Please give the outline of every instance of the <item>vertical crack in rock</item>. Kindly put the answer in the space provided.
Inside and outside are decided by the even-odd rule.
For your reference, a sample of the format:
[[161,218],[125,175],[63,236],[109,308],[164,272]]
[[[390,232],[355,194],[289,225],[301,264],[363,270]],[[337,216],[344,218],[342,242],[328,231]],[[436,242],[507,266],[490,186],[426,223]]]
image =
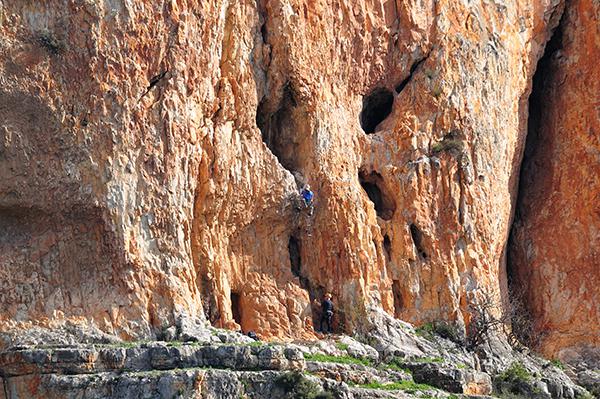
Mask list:
[[[519,187],[519,197],[523,193],[522,187],[523,183],[527,184],[528,173],[530,168],[535,167],[532,162],[535,152],[539,147],[539,143],[543,132],[540,131],[540,121],[542,120],[546,94],[545,91],[550,82],[553,77],[550,73],[551,61],[554,54],[562,48],[563,24],[563,20],[566,13],[563,13],[560,21],[547,44],[543,55],[538,62],[535,73],[532,80],[532,90],[529,99],[528,127],[525,148],[520,172]],[[517,205],[521,203],[518,199]]]
[[398,94],[402,92],[403,90],[408,84],[412,79],[415,72],[416,72],[420,65],[421,65],[426,61],[429,56],[429,53],[422,58],[414,62],[409,71],[409,75],[396,86],[395,90]]
[[297,170],[298,166],[297,157],[296,159],[298,145],[295,126],[292,120],[292,113],[297,104],[291,84],[287,83],[283,88],[283,93],[278,105],[274,111],[270,111],[270,102],[268,97],[263,98],[259,104],[256,115],[256,122],[261,132],[262,140],[276,157],[282,166],[290,171]]
[[388,117],[391,113],[394,100],[394,96],[392,92],[385,88],[376,88],[367,96],[363,98],[363,105],[360,117],[360,124],[365,133],[370,134],[374,133],[378,125]]
[[[506,268],[509,295],[512,301],[518,301],[519,306],[524,306],[524,311],[532,312],[530,298],[531,292],[526,291],[532,277],[528,266],[529,252],[533,250],[531,241],[522,236],[519,231],[527,223],[531,215],[527,202],[532,193],[539,185],[538,181],[544,181],[541,177],[546,171],[538,156],[546,148],[544,144],[547,139],[544,132],[541,128],[541,123],[544,119],[549,91],[555,77],[553,73],[552,62],[554,54],[562,48],[564,19],[567,13],[566,5],[559,22],[545,48],[544,53],[538,62],[532,81],[532,90],[529,97],[527,135],[519,175],[519,183],[514,217],[508,241]],[[525,344],[536,345],[530,340],[534,337],[526,334],[531,333],[530,329],[520,328],[524,331],[514,331]]]
[[402,290],[401,285],[399,280],[393,280],[392,286],[393,298],[395,317],[399,317],[404,307],[404,302],[402,294]]
[[424,248],[423,239],[423,234],[421,230],[414,224],[410,224],[409,228],[412,239],[416,249],[420,257],[425,260],[428,256]]
[[515,242],[514,232],[515,226],[519,225],[523,219],[527,217],[524,203],[526,187],[532,185],[539,168],[535,161],[535,156],[543,139],[543,133],[540,129],[540,122],[543,117],[546,93],[546,89],[552,77],[550,72],[552,57],[562,47],[563,25],[566,12],[563,12],[559,23],[547,44],[543,55],[539,60],[532,81],[532,89],[529,99],[529,105],[528,124],[526,142],[520,169],[519,184],[514,218],[508,245],[510,249],[507,259],[507,274],[509,284],[518,284],[517,272],[511,252],[518,246]]
[[378,217],[382,218],[384,220],[391,220],[396,209],[396,205],[395,201],[385,188],[383,177],[378,172],[372,172],[368,174],[362,171],[359,174],[359,181],[362,187],[373,204]]
[[301,277],[301,260],[300,243],[298,239],[294,236],[290,236],[288,244],[288,248],[290,260],[291,270],[295,277]]
[[212,325],[216,325],[221,316],[218,305],[217,298],[217,293],[215,289],[215,283],[209,274],[203,274],[200,280],[200,290],[202,297],[202,303],[204,314],[206,318]]
[[391,256],[392,246],[391,241],[388,235],[389,234],[385,234],[383,238],[383,247],[385,251],[387,262],[391,261]]
[[230,296],[231,302],[231,309],[233,318],[235,322],[242,326],[242,319],[243,309],[241,305],[241,298],[240,294],[232,291]]
[[318,327],[319,318],[318,317],[319,312],[315,312],[312,303],[316,300],[321,300],[325,292],[325,288],[314,284],[304,275],[304,271],[302,267],[301,248],[301,241],[295,236],[293,235],[289,237],[288,248],[291,270],[294,276],[298,277],[300,283],[300,287],[308,292],[311,305],[311,315],[314,327]]

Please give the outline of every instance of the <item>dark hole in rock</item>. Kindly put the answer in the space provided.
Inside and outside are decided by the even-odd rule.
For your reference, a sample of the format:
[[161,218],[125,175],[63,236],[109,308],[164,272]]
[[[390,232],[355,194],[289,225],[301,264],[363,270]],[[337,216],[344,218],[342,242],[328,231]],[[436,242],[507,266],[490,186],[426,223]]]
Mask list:
[[386,255],[387,260],[390,260],[391,258],[391,241],[388,235],[386,234],[383,239],[383,245]]
[[309,295],[312,319],[315,330],[317,330],[320,328],[320,324],[321,308],[315,304],[315,300],[320,303],[323,299],[323,296],[326,292],[324,287],[317,285],[311,283],[308,279],[304,277],[300,277],[300,282],[302,288],[308,291]]
[[395,202],[391,196],[381,188],[385,188],[382,176],[376,172],[371,172],[369,175],[363,172],[359,172],[359,180],[362,187],[371,201],[373,202],[377,216],[385,220],[390,220],[395,212],[396,206]]
[[303,274],[301,257],[301,242],[296,236],[290,236],[288,244],[288,249],[290,260],[291,270],[294,275],[299,278],[301,288],[308,292],[310,300],[311,314],[313,322],[313,326],[317,328],[319,327],[320,315],[320,309],[313,304],[315,300],[320,302],[326,290],[321,286],[313,284],[307,277],[302,275]]
[[268,38],[267,37],[268,32],[267,31],[266,23],[263,23],[261,26],[260,30],[262,39],[264,43],[267,43]]
[[360,116],[360,124],[365,133],[369,134],[374,133],[377,126],[388,117],[392,110],[394,99],[392,92],[384,88],[377,88],[370,94],[363,99],[363,107]]
[[403,308],[404,308],[404,300],[403,300],[401,288],[399,280],[393,280],[392,288],[393,294],[395,317],[399,317]]
[[427,254],[423,246],[423,234],[419,228],[414,224],[410,224],[410,231],[413,242],[421,258],[426,259],[428,255]]
[[284,87],[282,97],[276,109],[273,111],[267,98],[263,98],[259,104],[257,109],[256,120],[257,125],[261,131],[262,140],[276,157],[283,167],[289,170],[293,170],[298,169],[297,164],[298,144],[296,134],[297,130],[293,122],[292,114],[293,110],[297,105],[293,90],[289,83]]
[[231,305],[233,318],[237,324],[238,323],[241,327],[242,323],[242,309],[240,301],[240,295],[237,293],[231,292],[230,299],[231,297]]
[[297,277],[301,277],[301,261],[300,248],[300,244],[297,238],[293,236],[290,236],[288,246],[291,268],[292,273]]

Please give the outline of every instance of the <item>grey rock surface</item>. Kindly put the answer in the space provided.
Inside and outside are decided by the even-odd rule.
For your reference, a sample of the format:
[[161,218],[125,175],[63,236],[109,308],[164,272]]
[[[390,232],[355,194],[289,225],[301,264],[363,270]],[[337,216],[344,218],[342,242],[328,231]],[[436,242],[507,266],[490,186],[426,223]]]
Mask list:
[[[102,344],[86,342],[48,345],[22,345],[0,352],[0,377],[4,387],[0,394],[0,399],[107,398],[217,398],[274,399],[296,397],[296,389],[313,392],[311,397],[320,392],[336,399],[401,398],[485,398],[495,388],[494,395],[505,398],[564,399],[586,398],[587,392],[571,380],[567,374],[547,360],[514,351],[499,341],[471,353],[459,344],[431,333],[426,333],[400,321],[376,313],[373,320],[382,324],[367,334],[357,335],[358,339],[342,336],[332,336],[320,341],[278,344],[255,341],[238,333],[210,328],[183,320],[177,327],[176,335],[185,341],[125,342]],[[526,381],[509,381],[501,378],[502,372],[516,363],[525,368],[529,376]],[[577,376],[579,382],[593,392],[598,386],[598,372],[582,370]]]
[[577,375],[577,380],[578,384],[585,388],[597,398],[600,398],[600,371],[596,370],[582,370]]

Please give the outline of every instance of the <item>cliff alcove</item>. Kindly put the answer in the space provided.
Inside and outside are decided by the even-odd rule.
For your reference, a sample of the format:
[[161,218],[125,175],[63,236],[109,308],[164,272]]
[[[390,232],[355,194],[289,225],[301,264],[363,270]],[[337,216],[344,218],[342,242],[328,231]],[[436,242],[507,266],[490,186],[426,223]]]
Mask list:
[[363,189],[374,206],[377,216],[385,220],[391,220],[396,209],[396,205],[394,199],[385,190],[384,182],[382,176],[376,172],[367,173],[361,171],[359,174],[359,181]]
[[231,302],[231,309],[233,318],[235,322],[242,326],[242,319],[243,309],[241,303],[241,299],[240,294],[233,292],[232,291],[230,296]]
[[378,125],[388,117],[391,113],[394,100],[394,96],[392,92],[385,88],[378,88],[374,90],[367,96],[363,98],[363,105],[360,117],[360,124],[365,133],[369,134],[374,133]]
[[404,301],[402,295],[402,290],[401,285],[399,280],[393,280],[392,285],[394,312],[395,317],[399,317],[404,307]]
[[385,252],[386,258],[389,262],[391,260],[391,256],[392,246],[391,241],[388,235],[389,234],[385,234],[383,238],[383,247]]
[[257,125],[261,131],[262,140],[276,157],[283,167],[291,171],[298,169],[297,154],[298,141],[296,135],[297,131],[293,121],[293,110],[297,105],[291,86],[288,83],[283,89],[283,93],[280,101],[274,112],[269,110],[270,103],[268,98],[264,98],[258,105],[256,116],[256,121]]
[[423,234],[421,230],[413,223],[409,227],[410,233],[417,252],[421,258],[425,260],[428,256],[425,250],[423,240]]

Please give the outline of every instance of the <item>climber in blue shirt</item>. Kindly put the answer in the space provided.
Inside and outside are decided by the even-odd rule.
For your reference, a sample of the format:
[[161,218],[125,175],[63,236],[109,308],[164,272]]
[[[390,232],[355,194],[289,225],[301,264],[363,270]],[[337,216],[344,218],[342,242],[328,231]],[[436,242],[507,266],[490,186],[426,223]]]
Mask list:
[[312,216],[313,212],[313,204],[314,194],[311,190],[309,184],[305,185],[301,193],[302,198],[304,201],[305,208],[309,208],[309,215]]

